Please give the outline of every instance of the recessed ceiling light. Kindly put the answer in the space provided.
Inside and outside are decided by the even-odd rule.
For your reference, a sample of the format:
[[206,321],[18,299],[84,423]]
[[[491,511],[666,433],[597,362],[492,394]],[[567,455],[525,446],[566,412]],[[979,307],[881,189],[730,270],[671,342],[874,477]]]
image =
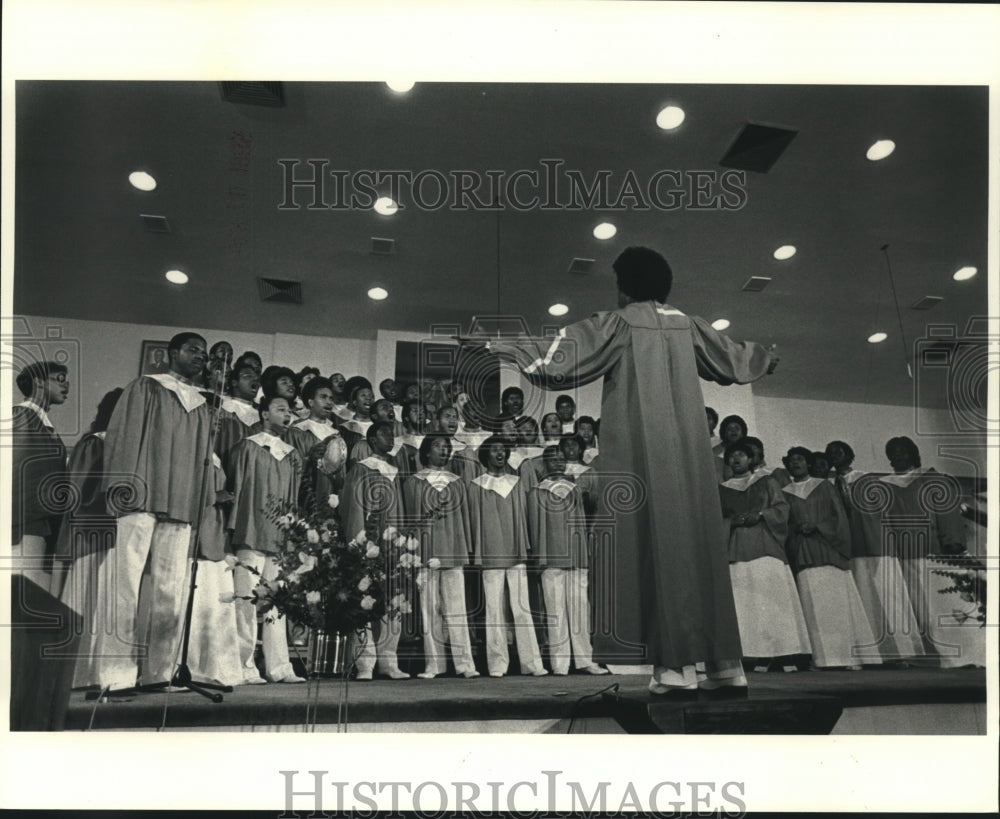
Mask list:
[[174,269],[175,270],[170,270],[165,273],[165,278],[172,283],[181,285],[186,284],[189,280],[188,275],[182,271]]
[[726,319],[720,319],[713,321],[711,326],[718,331],[722,331],[728,329],[730,326],[730,321]]
[[392,90],[398,93],[405,93],[409,91],[414,87],[415,83],[414,81],[401,79],[395,79],[397,80],[386,81],[386,85]]
[[556,303],[549,307],[548,311],[551,315],[556,316],[562,316],[567,314],[569,310],[568,306],[560,303]]
[[774,258],[778,260],[786,260],[794,256],[797,251],[796,247],[791,245],[783,245],[776,249],[773,254]]
[[606,240],[615,236],[617,232],[617,228],[613,224],[606,222],[602,222],[593,229],[593,233],[594,237],[600,240]]
[[384,300],[389,296],[388,291],[380,287],[374,287],[369,289],[367,293],[368,297],[377,301]]
[[978,273],[977,268],[969,266],[966,266],[956,271],[953,275],[953,279],[957,281],[964,281],[972,278]]
[[129,174],[129,181],[132,186],[143,191],[151,191],[155,189],[157,184],[155,178],[146,172],[142,171],[135,171]]
[[885,158],[892,154],[895,148],[895,143],[891,140],[878,140],[868,150],[866,155],[869,160],[877,161]]
[[671,130],[677,128],[684,121],[685,113],[682,109],[676,106],[667,106],[658,113],[656,120],[658,127],[664,130]]
[[397,212],[398,206],[395,201],[388,197],[379,197],[374,204],[374,210],[380,214],[388,216]]
[[873,344],[882,342],[887,339],[887,334],[883,332],[877,332],[868,337],[868,342]]

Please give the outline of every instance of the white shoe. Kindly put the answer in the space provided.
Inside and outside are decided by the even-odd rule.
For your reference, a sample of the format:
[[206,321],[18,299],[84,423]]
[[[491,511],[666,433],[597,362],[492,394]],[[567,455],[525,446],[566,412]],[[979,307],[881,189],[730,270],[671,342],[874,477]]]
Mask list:
[[610,674],[609,670],[600,666],[596,664],[592,664],[580,670],[584,672],[588,673],[592,675],[605,675]]
[[299,684],[306,683],[306,679],[298,676],[293,673],[279,678],[272,678],[269,682],[284,684]]
[[416,675],[418,679],[432,679],[437,677],[439,673],[424,671],[426,672],[421,672]]
[[697,686],[703,690],[712,691],[727,688],[747,688],[748,684],[745,674],[738,675],[740,676],[724,678],[707,678],[697,683]]
[[242,679],[242,684],[247,685],[260,685],[267,684],[267,680],[262,677],[258,676],[246,677]]
[[530,672],[531,676],[540,677],[549,675],[549,671],[543,668],[540,668],[532,672]]
[[493,678],[500,678],[506,675],[504,672],[495,672],[491,671],[490,673],[489,671],[489,676]]
[[373,672],[369,670],[370,671],[361,671],[359,670],[355,678],[358,681],[373,681]]
[[692,691],[695,696],[698,688],[698,682],[689,684],[676,686],[663,684],[651,679],[648,685],[648,689],[651,694],[656,695],[692,696]]
[[397,668],[393,668],[384,673],[391,679],[396,680],[410,679],[411,675]]
[[552,674],[556,676],[567,676],[568,674],[568,670],[561,670],[553,669]]
[[469,679],[475,678],[480,676],[480,673],[474,669],[466,670],[467,671],[460,672],[462,677]]

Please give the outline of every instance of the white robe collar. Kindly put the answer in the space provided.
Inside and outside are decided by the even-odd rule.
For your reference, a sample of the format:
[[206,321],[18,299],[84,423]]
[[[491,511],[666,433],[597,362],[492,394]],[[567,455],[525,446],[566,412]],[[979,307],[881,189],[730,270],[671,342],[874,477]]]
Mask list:
[[335,404],[332,411],[334,415],[345,420],[353,420],[353,411],[346,404],[342,405],[337,405]]
[[735,477],[721,483],[721,485],[737,491],[746,491],[752,485],[762,478],[767,477],[760,469],[756,472],[750,473],[742,477],[737,478]]
[[836,482],[837,478],[840,478],[849,486],[866,473],[862,471],[853,469],[850,471],[842,475],[838,475],[832,478],[831,481]]
[[362,421],[352,418],[344,423],[341,427],[359,434],[364,437],[371,426],[373,422],[371,421]]
[[481,444],[493,434],[482,430],[471,431],[464,430],[456,435],[455,439],[460,440],[470,447],[478,449]]
[[17,406],[23,407],[32,411],[38,416],[44,426],[50,429],[54,429],[54,426],[50,420],[46,412],[42,407],[30,400],[19,403]]
[[338,431],[331,421],[324,422],[310,418],[306,418],[294,424],[295,429],[305,429],[311,432],[318,441],[322,441],[333,435],[339,435]]
[[573,476],[574,478],[587,472],[592,471],[592,468],[584,464],[576,463],[567,463],[565,471],[567,475]]
[[358,462],[369,469],[380,473],[391,480],[394,480],[398,474],[398,468],[376,456],[373,455]]
[[507,498],[516,486],[519,480],[518,476],[506,473],[499,476],[495,476],[488,473],[485,473],[474,478],[471,482],[481,487],[485,490],[491,491],[499,495],[504,498]]
[[294,450],[294,447],[271,433],[263,431],[252,436],[249,436],[247,440],[251,441],[262,448],[269,450],[271,455],[278,461],[282,461],[290,452]]
[[793,480],[792,482],[783,487],[783,491],[804,500],[820,485],[826,481],[824,479],[811,477],[804,481],[798,482]]
[[425,436],[421,434],[406,433],[402,438],[402,444],[408,445],[414,449],[418,450]]
[[236,416],[245,426],[251,426],[260,420],[259,412],[251,402],[244,400],[228,396],[223,398],[221,406],[225,410]]
[[414,474],[415,478],[422,480],[428,483],[439,492],[443,492],[450,484],[459,479],[459,476],[446,470],[434,468],[425,468]]
[[599,449],[596,447],[589,449],[585,449],[582,455],[582,459],[585,464],[589,465],[598,457],[599,453]]
[[511,449],[509,460],[509,465],[514,469],[518,469],[523,462],[539,456],[545,451],[542,447],[532,446],[524,446]]
[[538,484],[539,491],[546,491],[553,495],[561,500],[571,493],[575,487],[574,483],[564,477],[546,478]]
[[929,468],[919,468],[915,468],[905,473],[897,474],[884,475],[879,478],[880,481],[903,488],[908,487],[913,481],[929,472]]
[[186,412],[190,412],[206,403],[206,399],[195,386],[184,383],[170,373],[163,374],[152,374],[145,376],[156,381],[164,388],[174,393]]

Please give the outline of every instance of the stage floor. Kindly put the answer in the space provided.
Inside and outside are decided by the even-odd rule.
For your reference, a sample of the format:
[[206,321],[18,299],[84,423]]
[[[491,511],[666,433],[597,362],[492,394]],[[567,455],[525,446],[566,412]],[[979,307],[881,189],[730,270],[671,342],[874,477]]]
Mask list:
[[[338,730],[338,723],[352,731],[483,732],[565,732],[574,728],[591,733],[622,733],[616,703],[626,701],[641,708],[665,701],[646,692],[647,676],[634,674],[598,676],[572,674],[564,677],[442,678],[363,682],[323,679],[297,685],[279,684],[237,687],[218,704],[195,693],[141,693],[99,702],[86,700],[84,691],[72,691],[66,722],[66,730],[154,730],[269,731]],[[750,688],[746,700],[710,699],[704,695],[676,706],[703,712],[731,710],[736,702],[762,710],[795,703],[824,702],[844,708],[836,733],[983,733],[985,729],[986,676],[984,669],[908,669],[748,674]],[[701,733],[773,733],[769,729],[721,730],[708,728]],[[882,719],[880,730],[872,730],[872,714],[897,714],[896,719]],[[919,717],[937,710],[938,717],[921,727]]]

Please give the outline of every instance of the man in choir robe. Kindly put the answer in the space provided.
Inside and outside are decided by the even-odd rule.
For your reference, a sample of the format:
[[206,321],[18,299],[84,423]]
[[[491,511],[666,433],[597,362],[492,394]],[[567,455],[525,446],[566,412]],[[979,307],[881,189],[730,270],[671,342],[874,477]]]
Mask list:
[[244,438],[259,430],[260,419],[257,407],[254,402],[259,386],[259,374],[251,361],[242,359],[234,366],[229,378],[229,394],[222,399],[222,414],[220,418],[215,449],[223,463],[224,472],[229,468],[229,456],[232,448]]
[[287,431],[287,440],[297,449],[304,465],[300,491],[300,505],[306,508],[312,503],[327,505],[331,494],[338,494],[343,486],[344,472],[343,467],[334,475],[327,475],[320,467],[320,462],[330,438],[341,436],[332,419],[334,397],[331,382],[322,376],[308,380],[300,396],[309,412],[308,418],[297,420]]
[[760,344],[733,342],[703,321],[666,304],[673,276],[664,257],[646,248],[628,248],[614,263],[619,293],[619,310],[600,313],[562,329],[554,339],[489,342],[486,346],[513,359],[523,374],[539,386],[564,390],[603,378],[602,416],[602,484],[626,474],[642,488],[639,500],[627,507],[616,497],[600,497],[601,513],[614,517],[615,548],[597,560],[611,560],[614,573],[595,576],[595,610],[610,606],[612,621],[601,623],[594,637],[595,653],[606,661],[654,664],[651,692],[662,693],[698,687],[695,664],[704,661],[709,672],[701,687],[746,686],[740,662],[741,649],[726,554],[727,535],[718,502],[717,487],[699,377],[723,384],[748,383],[774,369],[776,357]]
[[539,441],[539,425],[533,416],[524,414],[524,394],[520,387],[508,387],[501,393],[501,416],[511,416],[520,434],[521,442],[526,445],[536,445]]
[[194,332],[177,333],[168,345],[170,373],[143,376],[127,385],[112,415],[105,441],[105,486],[109,513],[118,517],[115,558],[113,623],[103,623],[97,647],[99,684],[116,689],[134,686],[138,670],[136,647],[141,648],[136,626],[139,585],[148,556],[150,563],[150,638],[142,673],[144,683],[169,681],[173,678],[188,589],[187,576],[192,525],[197,525],[202,505],[202,485],[209,448],[212,419],[207,402],[192,381],[203,370],[207,356],[206,341]]
[[[66,402],[69,392],[68,369],[55,361],[43,361],[26,365],[17,376],[16,383],[25,400],[13,408],[11,424],[12,438],[12,497],[11,538],[16,571],[48,591],[52,581],[51,567],[47,563],[53,553],[59,522],[59,505],[46,499],[54,500],[59,489],[55,483],[66,468],[66,448],[48,416],[48,409]],[[57,595],[62,589],[53,589]]]
[[556,400],[555,411],[561,423],[561,433],[570,433],[574,432],[576,404],[571,395],[559,395]]

